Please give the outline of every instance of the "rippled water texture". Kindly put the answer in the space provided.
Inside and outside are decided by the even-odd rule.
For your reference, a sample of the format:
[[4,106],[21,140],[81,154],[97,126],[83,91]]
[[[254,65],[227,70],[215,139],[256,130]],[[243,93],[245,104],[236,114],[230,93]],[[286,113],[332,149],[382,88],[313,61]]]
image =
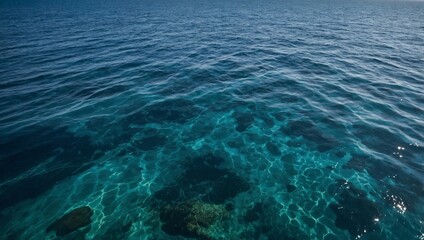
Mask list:
[[228,1],[0,1],[0,239],[279,239],[424,239],[424,2],[362,1],[347,2]]

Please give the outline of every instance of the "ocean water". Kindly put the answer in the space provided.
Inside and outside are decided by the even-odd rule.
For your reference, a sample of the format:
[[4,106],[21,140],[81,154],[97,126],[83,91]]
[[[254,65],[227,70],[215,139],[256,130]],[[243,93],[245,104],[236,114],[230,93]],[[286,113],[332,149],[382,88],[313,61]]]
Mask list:
[[[123,1],[22,1],[0,1],[0,239],[326,239],[424,239],[424,1],[264,1],[243,0]],[[52,224],[67,213],[83,206],[82,214],[61,224]]]

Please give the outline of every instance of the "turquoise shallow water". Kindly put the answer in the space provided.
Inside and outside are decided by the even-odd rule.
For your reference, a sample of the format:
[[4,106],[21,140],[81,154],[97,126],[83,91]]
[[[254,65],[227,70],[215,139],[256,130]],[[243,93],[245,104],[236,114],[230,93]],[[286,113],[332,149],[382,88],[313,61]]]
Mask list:
[[[424,239],[424,6],[423,2],[367,1],[342,2],[232,1],[186,1],[43,1],[1,1],[0,9],[0,239],[353,239]],[[48,226],[67,213],[81,206],[90,220],[74,231],[52,230]]]

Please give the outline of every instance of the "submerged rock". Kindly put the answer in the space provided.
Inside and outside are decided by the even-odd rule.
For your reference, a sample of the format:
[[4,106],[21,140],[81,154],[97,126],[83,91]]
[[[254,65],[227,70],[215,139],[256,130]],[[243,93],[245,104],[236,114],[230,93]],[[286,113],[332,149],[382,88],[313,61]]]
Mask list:
[[73,232],[90,224],[92,220],[90,219],[93,214],[93,210],[88,206],[84,206],[73,210],[65,214],[64,216],[57,220],[47,227],[46,232],[55,231],[57,236],[65,236]]
[[347,154],[343,151],[337,151],[335,154],[335,156],[339,158],[342,158]]
[[236,131],[241,132],[243,132],[253,124],[254,120],[255,120],[253,115],[249,113],[237,112],[236,111],[233,115],[237,123],[236,130]]
[[[250,189],[250,185],[248,181],[243,178],[238,176],[233,172],[228,169],[218,167],[225,161],[223,158],[215,156],[211,154],[207,154],[195,158],[188,162],[187,167],[182,176],[183,181],[179,184],[183,190],[187,190],[186,182],[191,184],[190,188],[198,190],[196,195],[202,194],[206,194],[202,199],[207,202],[218,204],[224,203],[227,200],[234,197],[240,193]],[[210,184],[211,188],[204,189],[200,187],[206,182]],[[201,188],[196,188],[197,185]]]
[[295,189],[296,191],[296,186],[295,186],[291,184],[287,184],[286,187],[286,188],[289,193],[294,191]]
[[[345,168],[361,172],[366,172],[373,178],[382,183],[381,187],[387,190],[386,192],[382,191],[382,197],[386,203],[401,212],[408,210],[412,210],[420,206],[420,196],[424,196],[424,184],[417,176],[394,164],[389,161],[384,161],[383,159],[373,158],[364,154],[353,154],[352,158],[342,167]],[[390,179],[390,181],[383,180],[385,179]]]
[[248,210],[244,216],[244,220],[249,223],[252,222],[260,220],[261,216],[263,213],[263,204],[259,202],[257,203],[255,203],[255,204],[252,208]]
[[181,190],[179,186],[177,185],[171,185],[173,186],[168,186],[161,189],[154,193],[154,195],[153,195],[155,199],[168,202],[172,202],[177,201],[180,197],[180,192]]
[[284,154],[281,158],[281,161],[289,163],[294,163],[296,162],[296,158],[297,158],[295,154],[293,153],[286,153],[288,154]]
[[185,171],[182,177],[187,181],[193,184],[200,182],[209,181],[216,181],[220,178],[224,176],[228,173],[228,170],[217,167],[225,160],[223,158],[215,156],[211,154],[207,154],[202,156],[197,157],[187,162]]
[[124,222],[126,221],[119,221],[112,224],[111,225],[104,234],[96,236],[93,240],[114,240],[127,239],[133,223],[132,221]]
[[171,204],[177,202],[186,201],[197,198],[200,196],[202,200],[209,203],[220,204],[235,197],[240,193],[250,190],[250,184],[247,180],[224,168],[218,168],[216,165],[220,163],[223,159],[210,155],[207,155],[196,158],[195,162],[191,161],[188,165],[185,171],[177,180],[173,185],[166,186],[153,194],[155,199],[163,203]]
[[216,204],[220,204],[225,202],[227,200],[235,197],[240,193],[250,190],[250,184],[244,179],[238,176],[231,172],[228,172],[227,174],[213,183],[212,189],[204,198],[205,201],[209,201]]
[[273,155],[278,156],[280,156],[281,155],[281,151],[279,149],[277,145],[271,142],[268,142],[266,145],[267,150]]
[[305,139],[313,143],[317,144],[317,149],[321,152],[325,152],[330,150],[334,148],[338,145],[338,141],[331,137],[324,134],[312,121],[308,120],[298,120],[296,121],[292,121],[287,124],[287,126],[281,128],[281,130],[284,134],[288,136],[295,137],[301,136]]
[[219,220],[224,220],[235,207],[231,199],[235,197],[240,193],[250,190],[250,183],[245,179],[237,175],[229,169],[220,166],[225,160],[212,154],[207,154],[190,159],[183,164],[185,168],[180,177],[178,177],[174,183],[159,190],[153,194],[154,199],[152,206],[154,210],[159,210],[159,217],[162,223],[162,230],[169,235],[200,239],[214,239],[210,236],[209,227]]
[[147,151],[155,149],[166,144],[167,140],[167,137],[165,136],[159,135],[155,135],[153,136],[149,136],[141,139],[135,142],[135,146],[139,149],[145,151]]
[[[33,128],[25,130],[22,134],[16,135],[5,135],[5,140],[0,141],[0,181],[2,182],[0,204],[0,211],[6,208],[26,200],[35,198],[41,195],[50,189],[56,184],[66,178],[81,173],[94,165],[94,160],[99,158],[106,147],[102,145],[95,145],[88,136],[76,136],[72,133],[68,131],[66,127],[53,128],[34,126]],[[17,178],[37,165],[46,161],[50,159],[47,166],[49,171],[37,172],[37,174]],[[8,181],[12,179],[16,179],[13,181]]]
[[219,220],[225,219],[229,217],[229,213],[224,205],[216,205],[195,201],[197,202],[186,202],[176,205],[168,205],[162,208],[160,214],[160,219],[163,223],[162,230],[166,233],[170,235],[201,239],[214,239],[208,234],[208,229]]
[[343,166],[343,168],[352,169],[357,171],[362,172],[366,169],[370,160],[368,157],[354,154],[350,160]]
[[375,203],[368,199],[365,192],[357,188],[351,183],[344,180],[338,180],[336,187],[336,196],[338,196],[337,203],[330,204],[330,208],[336,215],[335,225],[341,229],[347,230],[354,237],[356,237],[376,230],[377,224],[380,220],[381,216],[378,209],[375,204]]

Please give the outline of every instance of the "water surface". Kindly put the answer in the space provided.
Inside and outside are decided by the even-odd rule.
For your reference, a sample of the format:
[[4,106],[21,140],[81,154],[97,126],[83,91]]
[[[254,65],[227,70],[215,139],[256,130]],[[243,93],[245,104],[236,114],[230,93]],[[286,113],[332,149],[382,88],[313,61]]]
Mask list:
[[[365,1],[344,2],[280,1],[188,1],[1,1],[0,9],[0,239],[11,239],[359,239],[424,239],[424,6],[423,2]],[[75,231],[56,237],[54,231],[45,232],[52,222],[82,205],[92,209],[91,223]]]

